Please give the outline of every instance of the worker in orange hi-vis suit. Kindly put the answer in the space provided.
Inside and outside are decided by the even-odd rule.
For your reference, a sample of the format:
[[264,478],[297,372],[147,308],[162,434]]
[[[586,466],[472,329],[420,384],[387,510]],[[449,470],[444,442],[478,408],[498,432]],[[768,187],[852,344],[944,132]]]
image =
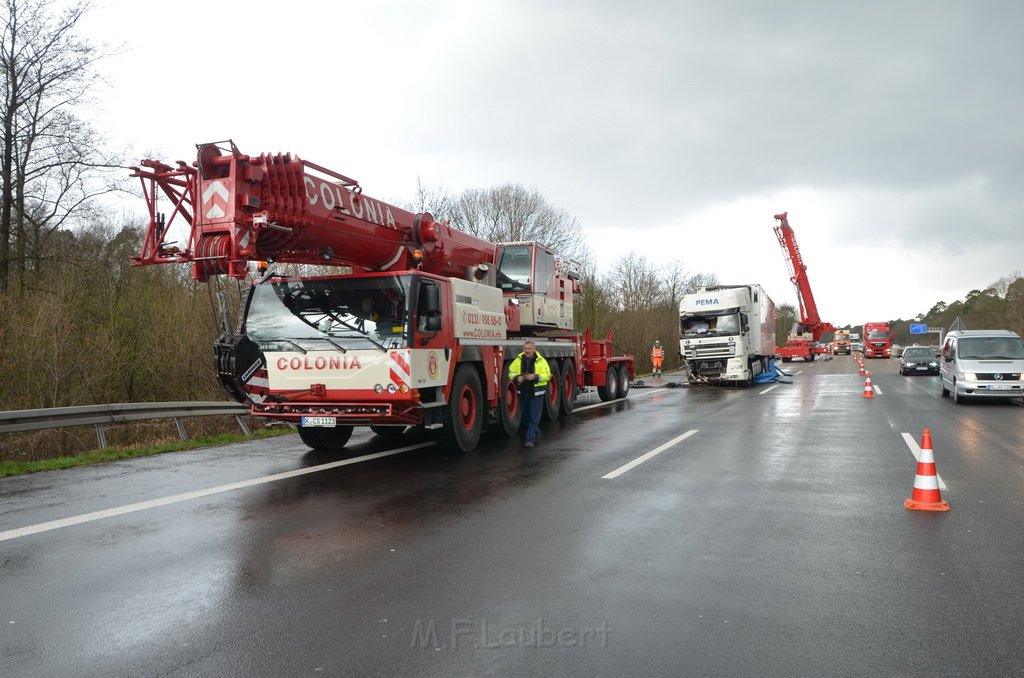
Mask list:
[[651,352],[651,359],[653,367],[653,376],[660,376],[662,372],[662,367],[664,356],[664,352],[660,340],[656,340]]

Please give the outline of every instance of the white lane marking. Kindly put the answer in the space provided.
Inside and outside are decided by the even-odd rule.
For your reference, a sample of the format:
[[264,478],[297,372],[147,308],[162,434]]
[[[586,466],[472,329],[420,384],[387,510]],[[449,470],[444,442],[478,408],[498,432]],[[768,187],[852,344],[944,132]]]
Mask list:
[[291,478],[394,455],[429,446],[434,446],[434,442],[426,442],[393,450],[376,453],[311,467],[284,472],[195,491],[74,516],[66,518],[0,532],[0,542],[39,533],[153,508],[164,506],[231,491]]
[[648,460],[667,449],[695,434],[699,430],[693,429],[684,433],[656,448],[644,454],[630,462],[603,476],[602,479],[613,479],[625,473]]
[[[912,435],[904,431],[901,435],[915,459],[919,461],[920,455],[920,447]],[[938,478],[939,488],[942,489],[948,489],[941,477],[938,474],[936,465],[936,477]]]
[[660,388],[644,393],[631,395],[626,398],[619,398],[612,400],[589,405],[582,407],[574,408],[574,412],[579,412],[594,408],[606,406],[626,401],[630,398],[635,399],[651,395],[668,390],[664,388]]
[[879,395],[882,395],[882,391],[881,390],[878,386],[873,384],[872,387],[875,392]]
[[758,393],[758,395],[762,395],[778,387],[778,384],[775,384]]

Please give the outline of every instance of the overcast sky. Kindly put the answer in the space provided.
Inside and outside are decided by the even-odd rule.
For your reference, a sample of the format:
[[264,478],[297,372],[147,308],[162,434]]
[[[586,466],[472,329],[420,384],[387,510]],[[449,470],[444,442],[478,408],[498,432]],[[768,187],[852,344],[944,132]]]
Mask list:
[[687,271],[715,273],[722,283],[761,283],[778,305],[797,301],[774,229],[773,215],[786,210],[801,248],[822,319],[840,325],[914,316],[1024,268],[1024,3],[1015,0],[880,2],[510,0],[306,1],[273,2],[101,0],[81,27],[86,38],[124,48],[100,64],[110,86],[96,92],[103,106],[102,131],[140,157],[193,160],[196,143],[232,138],[244,153],[291,152],[359,180],[368,195],[394,202],[412,199],[417,180],[455,193],[512,182],[536,189],[583,224],[601,272],[630,249],[660,264],[680,259]]

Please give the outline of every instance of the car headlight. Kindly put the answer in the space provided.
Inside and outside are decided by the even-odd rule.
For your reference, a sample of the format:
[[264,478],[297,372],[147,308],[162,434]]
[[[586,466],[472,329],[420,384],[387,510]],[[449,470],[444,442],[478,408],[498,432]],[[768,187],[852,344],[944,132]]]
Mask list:
[[964,372],[962,377],[966,380],[971,381],[976,381],[977,377],[976,373],[968,372]]
[[933,361],[929,363],[929,367],[936,368],[934,367],[938,367],[938,363]]

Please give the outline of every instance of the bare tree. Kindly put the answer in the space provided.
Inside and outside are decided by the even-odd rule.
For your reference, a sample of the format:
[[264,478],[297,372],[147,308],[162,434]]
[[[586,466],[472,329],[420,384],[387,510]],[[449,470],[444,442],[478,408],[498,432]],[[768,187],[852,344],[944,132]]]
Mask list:
[[416,191],[413,200],[395,203],[414,213],[429,212],[435,219],[448,220],[455,210],[455,199],[442,187],[430,187],[424,184],[421,177],[417,177]]
[[57,13],[51,0],[3,0],[4,17],[0,26],[0,69],[3,75],[3,95],[0,101],[0,253],[0,292],[10,289],[14,278],[19,288],[24,286],[26,275],[41,268],[44,241],[74,218],[84,214],[92,198],[112,189],[103,179],[105,173],[118,168],[117,159],[104,157],[96,131],[72,112],[75,106],[83,104],[91,85],[98,81],[92,66],[102,55],[95,47],[75,35],[76,26],[90,7],[88,1],[75,4]]
[[469,189],[453,199],[450,213],[434,214],[435,218],[449,220],[453,227],[492,242],[538,241],[553,249],[557,254],[582,263],[590,258],[584,232],[579,222],[565,211],[549,204],[539,191],[514,184],[506,184],[498,187],[487,189]]
[[662,290],[665,302],[670,309],[678,309],[682,296],[687,293],[690,277],[687,273],[682,261],[675,259],[662,267],[662,273],[663,285]]
[[644,256],[631,251],[616,262],[606,281],[615,298],[618,308],[625,310],[649,310],[655,307],[662,298],[663,286],[660,273],[655,265]]

